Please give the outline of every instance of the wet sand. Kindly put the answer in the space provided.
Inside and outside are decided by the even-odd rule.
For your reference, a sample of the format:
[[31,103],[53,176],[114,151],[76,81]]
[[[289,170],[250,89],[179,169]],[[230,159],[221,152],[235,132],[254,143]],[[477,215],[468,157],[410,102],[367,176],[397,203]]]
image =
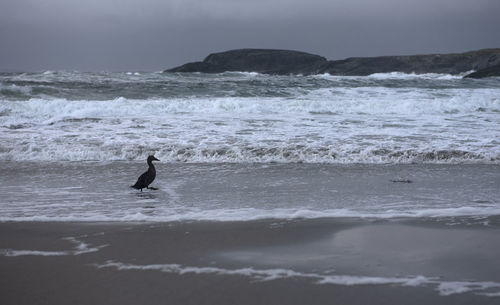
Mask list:
[[96,223],[0,222],[0,303],[6,305],[17,304],[238,304],[498,304],[500,297],[500,246],[498,239],[500,228],[498,218],[488,225],[482,223],[456,224],[441,220],[404,220],[378,221],[363,219],[320,219],[286,221],[268,220],[241,222]]

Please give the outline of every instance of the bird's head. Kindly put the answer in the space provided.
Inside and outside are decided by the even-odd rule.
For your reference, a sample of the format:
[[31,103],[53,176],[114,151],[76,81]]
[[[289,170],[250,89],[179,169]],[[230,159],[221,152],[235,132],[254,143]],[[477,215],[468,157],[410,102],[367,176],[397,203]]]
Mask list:
[[148,156],[147,160],[148,162],[157,161],[161,161],[155,157],[156,156],[151,155],[149,156]]

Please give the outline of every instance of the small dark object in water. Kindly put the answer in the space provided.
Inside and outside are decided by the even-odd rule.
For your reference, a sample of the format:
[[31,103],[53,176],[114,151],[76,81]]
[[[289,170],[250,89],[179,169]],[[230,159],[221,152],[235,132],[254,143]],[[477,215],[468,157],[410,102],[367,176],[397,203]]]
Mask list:
[[149,166],[148,170],[139,177],[136,183],[132,186],[131,187],[133,188],[142,190],[144,188],[155,190],[158,188],[150,187],[149,186],[154,180],[156,176],[156,171],[152,161],[156,160],[157,161],[161,161],[152,155],[150,155],[147,159],[147,163]]
[[410,183],[414,182],[408,179],[399,179],[397,180],[390,180],[391,182],[396,183]]

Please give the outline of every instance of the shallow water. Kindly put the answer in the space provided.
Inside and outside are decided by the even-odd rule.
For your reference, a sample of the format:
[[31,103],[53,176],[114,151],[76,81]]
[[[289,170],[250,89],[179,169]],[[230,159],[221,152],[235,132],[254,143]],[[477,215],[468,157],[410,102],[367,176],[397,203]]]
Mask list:
[[[463,222],[492,224],[488,217],[500,214],[500,165],[454,164],[341,165],[311,164],[176,164],[156,162],[157,177],[152,186],[159,187],[158,191],[150,190],[138,191],[129,187],[146,168],[146,163],[130,162],[69,162],[51,163],[29,162],[0,162],[0,192],[2,196],[0,203],[0,221],[167,221],[190,220],[241,221],[269,218],[283,219],[339,217],[365,217],[382,218],[414,217],[437,219],[443,216],[448,223]],[[459,221],[454,217],[465,217]]]

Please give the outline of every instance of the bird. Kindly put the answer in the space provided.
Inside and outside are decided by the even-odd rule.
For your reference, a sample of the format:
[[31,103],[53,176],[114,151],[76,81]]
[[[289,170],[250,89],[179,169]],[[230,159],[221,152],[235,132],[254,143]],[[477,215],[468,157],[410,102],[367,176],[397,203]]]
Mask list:
[[147,163],[149,167],[147,171],[140,175],[137,181],[134,185],[130,186],[133,188],[142,190],[144,188],[155,190],[158,188],[150,187],[149,186],[154,180],[156,176],[156,172],[155,168],[153,164],[153,161],[161,161],[152,155],[149,155],[147,159]]

